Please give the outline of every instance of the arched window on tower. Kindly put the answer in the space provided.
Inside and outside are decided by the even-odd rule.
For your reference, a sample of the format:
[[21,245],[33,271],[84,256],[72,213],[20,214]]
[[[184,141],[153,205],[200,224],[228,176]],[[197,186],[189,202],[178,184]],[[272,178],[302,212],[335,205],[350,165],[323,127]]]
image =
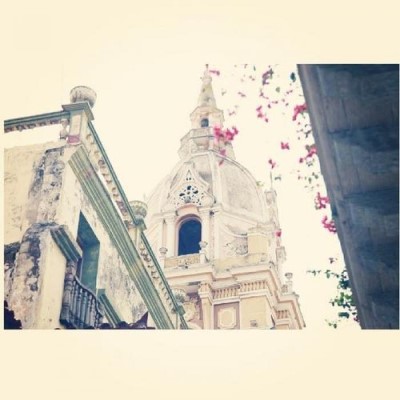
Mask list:
[[199,253],[200,249],[199,243],[201,240],[201,222],[196,219],[189,219],[184,221],[181,225],[179,229],[179,235],[178,256],[182,255]]
[[201,121],[201,126],[202,128],[207,127],[209,126],[209,122],[208,118],[203,118]]

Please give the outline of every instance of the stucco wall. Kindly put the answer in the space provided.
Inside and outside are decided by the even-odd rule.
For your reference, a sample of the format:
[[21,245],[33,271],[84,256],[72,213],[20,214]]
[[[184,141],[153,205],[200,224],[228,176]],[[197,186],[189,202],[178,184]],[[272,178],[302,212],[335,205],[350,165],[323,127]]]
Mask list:
[[[22,147],[17,147],[4,150],[4,243],[6,244],[20,241],[22,236],[31,223],[33,223],[32,216],[27,216],[28,206],[28,198],[33,185],[33,179],[35,171],[37,171],[43,160],[44,151],[50,148],[59,147],[61,143],[44,143],[44,144]],[[30,207],[35,208],[34,203]]]
[[140,317],[146,312],[146,308],[140,296],[108,234],[100,221],[96,212],[81,187],[77,178],[68,163],[65,170],[63,189],[60,202],[58,216],[58,221],[60,225],[67,225],[75,238],[78,231],[79,216],[81,211],[86,219],[100,243],[100,250],[98,263],[97,280],[97,289],[105,289],[106,294],[114,308],[122,319],[128,322],[132,322]]
[[272,326],[271,314],[271,310],[265,296],[259,296],[255,297],[241,298],[240,308],[241,320],[241,329],[249,329],[253,328],[261,329],[265,329]]
[[22,319],[24,327],[37,328],[59,328],[58,320],[60,316],[66,260],[51,236],[49,230],[52,225],[65,225],[76,240],[80,213],[83,214],[100,243],[96,289],[105,289],[106,295],[117,312],[120,318],[128,322],[134,322],[147,311],[144,303],[119,255],[93,207],[68,163],[70,157],[77,148],[71,147],[61,147],[61,142],[34,146],[13,148],[6,151],[5,170],[5,244],[23,241],[12,272],[7,274],[6,286],[11,298],[11,307],[16,308],[16,317]]

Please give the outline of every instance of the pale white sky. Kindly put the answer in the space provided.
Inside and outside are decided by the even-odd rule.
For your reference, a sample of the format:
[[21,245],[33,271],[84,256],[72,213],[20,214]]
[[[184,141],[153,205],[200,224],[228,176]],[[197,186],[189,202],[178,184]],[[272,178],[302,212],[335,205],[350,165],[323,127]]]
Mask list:
[[[4,20],[0,26],[3,44],[1,116],[6,119],[55,111],[69,101],[69,90],[80,83],[96,90],[98,99],[94,109],[96,129],[129,198],[142,198],[178,160],[179,139],[189,130],[189,114],[194,108],[205,62],[227,72],[233,65],[246,62],[260,66],[272,63],[287,64],[299,62],[362,62],[398,60],[399,50],[389,39],[399,37],[397,15],[390,1],[380,1],[378,9],[375,3],[337,1],[333,4],[308,0],[296,4],[249,0],[223,1],[162,0],[145,2],[117,0],[110,2],[72,0],[65,2],[39,0],[9,3],[2,14]],[[132,337],[118,332],[77,337],[59,332],[58,340],[52,332],[26,332],[25,339],[0,341],[8,366],[7,382],[28,397],[46,372],[48,385],[54,385],[60,398],[66,397],[59,390],[72,368],[77,371],[76,359],[83,365],[73,380],[82,392],[115,397],[117,387],[127,393],[178,399],[205,398],[205,381],[223,398],[264,397],[272,393],[284,398],[306,395],[312,399],[314,390],[326,399],[337,398],[339,389],[345,386],[347,395],[371,399],[389,390],[393,393],[396,380],[395,369],[385,368],[379,372],[370,364],[387,366],[389,352],[398,360],[399,350],[387,336],[361,335],[358,331],[332,332],[323,321],[328,315],[327,302],[333,291],[327,281],[306,276],[304,272],[310,264],[321,266],[332,253],[323,250],[332,245],[332,236],[320,228],[319,216],[303,190],[295,191],[295,182],[277,186],[280,218],[288,257],[286,268],[294,273],[294,289],[298,292],[307,327],[302,333],[262,332],[241,332],[235,335],[202,332],[200,337],[195,333],[160,332]],[[253,118],[239,126],[240,132],[234,143],[238,161],[251,170],[258,180],[267,180],[266,158],[270,151],[267,137],[273,133],[257,129],[258,122]],[[20,363],[14,351],[17,347],[19,356],[28,355],[30,363]],[[42,387],[41,398],[50,398],[48,390]],[[42,360],[40,369],[31,367],[37,359]],[[19,134],[33,137],[35,130]],[[344,369],[352,374],[341,379]],[[308,215],[318,215],[316,221],[309,220]],[[20,376],[25,378],[26,385],[21,385]],[[361,362],[368,353],[368,363]]]

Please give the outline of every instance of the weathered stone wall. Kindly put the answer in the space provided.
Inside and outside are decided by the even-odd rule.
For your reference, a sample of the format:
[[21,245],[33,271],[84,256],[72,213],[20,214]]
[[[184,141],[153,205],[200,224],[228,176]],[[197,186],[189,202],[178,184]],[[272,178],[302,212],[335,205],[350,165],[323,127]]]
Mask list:
[[83,214],[100,243],[97,277],[97,289],[105,289],[106,295],[121,318],[128,322],[133,322],[142,316],[146,311],[144,303],[108,234],[68,163],[68,159],[77,148],[71,147],[60,147],[60,143],[14,148],[6,151],[5,176],[5,244],[21,243],[19,251],[14,262],[7,263],[5,277],[5,295],[17,319],[21,319],[24,328],[58,328],[62,300],[66,259],[51,236],[49,228],[56,225],[65,225],[76,240],[80,213]]
[[59,207],[58,218],[59,225],[67,225],[75,238],[78,231],[79,218],[80,212],[83,214],[100,243],[100,247],[97,276],[97,289],[105,289],[107,296],[121,318],[128,322],[132,322],[138,319],[146,312],[146,308],[138,292],[108,234],[88,198],[82,189],[77,178],[68,163],[65,170],[62,194]]
[[[51,187],[51,182],[43,182],[44,172],[45,167],[52,168],[47,160],[48,156],[44,154],[46,150],[52,148],[55,150],[62,145],[59,143],[46,143],[27,147],[17,147],[4,150],[4,214],[4,242],[7,244],[19,241],[26,230],[32,223],[36,222],[40,200],[37,196],[44,184]],[[46,179],[55,179],[50,176]],[[54,159],[54,155],[49,156]],[[44,204],[40,205],[43,209]]]
[[333,213],[356,301],[362,328],[399,328],[399,218],[398,214],[399,192],[399,65],[299,65],[299,71],[310,115],[321,166],[330,199]]
[[21,245],[10,274],[5,274],[5,297],[16,318],[20,319],[24,328],[55,328],[60,327],[58,320],[60,315],[65,269],[65,258],[51,238],[49,229],[55,224],[34,224],[27,230],[22,238]]

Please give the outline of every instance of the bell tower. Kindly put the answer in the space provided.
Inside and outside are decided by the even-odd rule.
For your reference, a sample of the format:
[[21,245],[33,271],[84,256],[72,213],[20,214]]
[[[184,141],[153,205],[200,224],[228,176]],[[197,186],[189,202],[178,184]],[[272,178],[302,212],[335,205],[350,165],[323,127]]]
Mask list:
[[214,139],[213,128],[217,126],[223,128],[223,111],[218,109],[212,86],[212,79],[207,66],[203,75],[197,105],[190,115],[191,129],[182,137],[179,152],[180,159],[172,170],[157,186],[148,199],[147,229],[146,233],[164,271],[166,278],[186,311],[185,318],[192,329],[300,329],[305,326],[298,302],[298,295],[292,291],[292,280],[282,275],[282,265],[285,260],[285,250],[281,241],[275,190],[263,192],[250,172],[237,162],[230,142],[225,154],[221,155]]

